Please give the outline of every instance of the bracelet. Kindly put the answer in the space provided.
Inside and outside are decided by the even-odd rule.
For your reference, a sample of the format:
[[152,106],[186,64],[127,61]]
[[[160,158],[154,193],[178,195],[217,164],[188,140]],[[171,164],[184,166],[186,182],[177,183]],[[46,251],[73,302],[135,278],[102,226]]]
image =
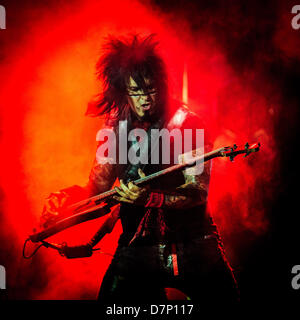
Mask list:
[[62,198],[70,196],[64,191],[60,190],[61,191],[49,193],[51,194],[45,199],[49,199],[54,196],[58,198]]
[[145,206],[145,207],[160,208],[162,205],[164,201],[164,194],[162,193],[155,192],[151,192],[150,195],[149,199]]

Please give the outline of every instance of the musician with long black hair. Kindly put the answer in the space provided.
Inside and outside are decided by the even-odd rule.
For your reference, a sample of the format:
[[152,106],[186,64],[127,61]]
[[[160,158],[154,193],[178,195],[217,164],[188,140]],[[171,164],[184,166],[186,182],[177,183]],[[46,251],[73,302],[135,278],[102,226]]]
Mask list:
[[[114,218],[120,218],[123,230],[113,259],[104,277],[99,294],[99,301],[117,301],[146,302],[155,300],[164,301],[166,297],[166,288],[177,288],[186,299],[203,302],[226,301],[237,301],[237,290],[232,271],[224,255],[223,247],[216,228],[208,211],[207,200],[210,172],[210,162],[205,162],[203,172],[199,174],[180,172],[151,183],[145,187],[138,187],[132,181],[160,170],[167,165],[160,162],[155,164],[131,163],[121,163],[118,153],[116,163],[96,158],[86,187],[74,186],[51,194],[46,201],[42,219],[49,221],[57,216],[58,209],[73,199],[81,199],[98,194],[110,189],[118,178],[121,184],[116,189],[118,193],[113,200],[120,203],[120,210]],[[106,127],[116,133],[118,147],[119,130],[125,123],[127,132],[136,129],[144,129],[149,136],[152,129],[179,129],[181,133],[185,129],[204,128],[200,118],[186,107],[170,99],[168,94],[167,77],[164,63],[158,54],[156,39],[152,35],[147,37],[134,36],[123,39],[109,38],[104,48],[105,52],[97,63],[97,72],[103,84],[103,92],[88,106],[87,115],[94,116],[106,116]],[[205,152],[212,148],[205,131]],[[164,152],[159,141],[156,150],[147,150],[148,154],[159,151]],[[128,143],[128,149],[135,143],[132,141]]]

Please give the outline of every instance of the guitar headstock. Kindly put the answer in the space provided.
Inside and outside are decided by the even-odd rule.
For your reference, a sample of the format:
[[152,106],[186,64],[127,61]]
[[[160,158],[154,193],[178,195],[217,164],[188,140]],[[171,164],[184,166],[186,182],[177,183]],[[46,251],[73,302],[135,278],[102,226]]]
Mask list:
[[236,156],[240,154],[244,154],[244,158],[245,157],[252,153],[257,152],[260,150],[261,143],[256,143],[249,145],[248,141],[244,146],[245,147],[239,147],[235,144],[232,146],[224,147],[222,151],[220,151],[221,156],[224,157],[229,157],[230,161],[233,161]]

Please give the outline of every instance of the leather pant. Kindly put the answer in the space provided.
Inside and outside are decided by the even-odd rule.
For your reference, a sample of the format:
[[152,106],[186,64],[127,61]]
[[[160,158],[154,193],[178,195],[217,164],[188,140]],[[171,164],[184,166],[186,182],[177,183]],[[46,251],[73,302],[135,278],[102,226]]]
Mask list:
[[131,302],[167,301],[166,291],[165,288],[175,288],[181,291],[188,300],[206,302],[238,302],[238,292],[235,280],[231,269],[225,257],[222,245],[216,236],[208,236],[191,240],[187,243],[167,244],[159,244],[152,246],[121,247],[117,248],[115,255],[103,279],[98,298],[102,302],[110,301]]

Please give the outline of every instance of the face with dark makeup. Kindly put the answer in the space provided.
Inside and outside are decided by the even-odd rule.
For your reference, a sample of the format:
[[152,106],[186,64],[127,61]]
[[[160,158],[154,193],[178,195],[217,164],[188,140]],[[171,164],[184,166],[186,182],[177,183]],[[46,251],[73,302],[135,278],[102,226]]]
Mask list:
[[130,77],[127,86],[127,90],[128,92],[127,96],[130,107],[139,120],[142,120],[154,113],[155,107],[157,100],[157,93],[156,89],[153,85],[151,80],[146,78],[144,79],[145,85],[145,89],[141,88],[135,81],[132,77]]

